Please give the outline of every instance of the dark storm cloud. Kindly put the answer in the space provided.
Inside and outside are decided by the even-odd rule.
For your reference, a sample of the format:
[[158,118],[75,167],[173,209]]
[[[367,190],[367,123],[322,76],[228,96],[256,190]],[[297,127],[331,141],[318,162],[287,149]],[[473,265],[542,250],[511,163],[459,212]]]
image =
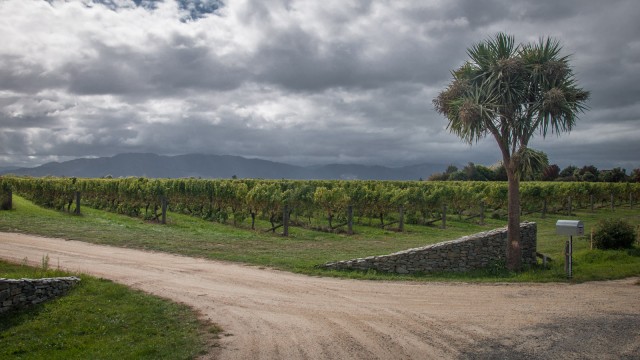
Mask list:
[[636,131],[634,138],[627,137],[623,136],[614,140],[608,139],[589,141],[584,145],[579,147],[574,144],[559,140],[545,141],[543,146],[539,147],[544,149],[550,158],[550,162],[559,164],[563,168],[570,165],[582,167],[586,164],[591,164],[600,169],[610,169],[616,167],[620,167],[624,168],[628,171],[638,167],[638,155],[640,152],[640,142],[637,141],[640,132]]
[[0,121],[4,127],[9,128],[16,130],[31,128],[41,127],[45,126],[50,127],[58,126],[63,123],[62,120],[55,117],[43,115],[41,116],[8,116],[0,113]]
[[259,52],[261,56],[255,59],[255,64],[258,68],[258,81],[265,81],[281,85],[292,90],[301,90],[316,91],[336,86],[343,86],[353,83],[357,71],[352,60],[353,53],[358,51],[356,47],[350,48],[337,46],[324,54],[319,54],[319,40],[312,35],[299,31],[290,31],[273,35],[266,44],[261,45]]
[[141,73],[146,73],[147,81],[157,89],[165,89],[169,92],[173,89],[185,89],[230,90],[239,86],[247,77],[246,69],[236,69],[235,63],[225,64],[218,60],[210,51],[210,47],[216,44],[197,44],[194,39],[178,34],[174,34],[167,43],[162,45],[153,57],[148,57],[141,63],[145,64],[139,69]]
[[65,123],[64,119],[60,118],[59,113],[70,109],[73,105],[55,96],[40,95],[31,97],[25,97],[16,92],[12,94],[0,97],[0,123],[3,128],[17,130],[42,127],[53,128],[58,127]]
[[144,64],[136,63],[136,54],[125,49],[114,49],[99,45],[96,45],[94,48],[98,54],[96,58],[88,61],[74,62],[70,63],[60,70],[68,76],[67,82],[69,91],[76,94],[94,95],[111,94],[125,94],[146,91],[145,87],[147,83],[142,75],[138,70],[144,68]]
[[94,44],[95,56],[91,60],[81,59],[68,64],[60,70],[66,77],[69,91],[75,94],[84,95],[107,94],[137,96],[157,96],[172,95],[184,89],[228,90],[237,87],[246,78],[237,69],[219,62],[215,57],[211,56],[209,47],[195,44],[195,40],[178,34],[174,34],[166,40],[153,44],[153,54],[135,48],[106,46],[105,44]]
[[36,59],[26,59],[20,55],[10,54],[3,54],[0,58],[0,90],[8,90],[20,92],[34,92],[42,89],[59,87],[64,81],[58,74],[49,72],[40,64],[36,62]]
[[38,1],[0,0],[0,12],[12,15],[0,23],[0,166],[41,162],[83,156],[106,156],[124,152],[154,152],[163,154],[198,153],[231,154],[304,164],[342,162],[393,165],[427,162],[463,165],[470,161],[488,165],[496,162],[500,155],[492,138],[469,147],[446,130],[447,121],[434,111],[431,101],[447,84],[451,71],[466,61],[466,48],[502,30],[515,35],[518,42],[534,41],[549,34],[560,40],[570,54],[578,82],[592,92],[589,112],[582,116],[572,134],[533,140],[533,147],[548,152],[552,162],[569,165],[593,162],[604,169],[621,163],[629,169],[640,165],[637,159],[640,115],[640,24],[635,18],[640,9],[636,1],[544,1],[468,0],[463,1],[253,0],[165,0],[112,0]]
[[465,0],[461,1],[453,1],[443,6],[448,8],[444,14],[449,18],[458,18],[462,17],[468,20],[471,29],[477,29],[491,24],[502,19],[509,18],[513,15],[510,11],[513,2],[507,0],[503,1],[489,0]]
[[[379,88],[399,82],[430,83],[447,78],[449,73],[448,63],[453,55],[464,54],[464,48],[446,48],[441,45],[458,38],[451,35],[466,27],[467,22],[459,17],[442,22],[441,12],[430,9],[422,9],[429,16],[423,17],[404,9],[397,12],[404,18],[397,22],[377,23],[371,14],[373,10],[370,5],[365,7],[353,7],[346,18],[342,12],[333,16],[323,17],[324,25],[332,30],[333,37],[327,38],[323,32],[311,32],[300,25],[276,27],[261,43],[251,64],[258,70],[258,80],[280,85],[293,91],[320,91],[330,88]],[[261,6],[244,20],[248,22],[263,21],[272,17],[269,7]],[[359,23],[364,23],[369,32],[354,34]]]
[[[590,103],[593,110],[604,107],[617,108],[638,104],[640,97],[640,86],[638,69],[640,69],[640,41],[637,36],[640,32],[640,23],[633,20],[633,13],[637,13],[639,7],[637,1],[614,1],[608,6],[595,2],[581,3],[573,17],[565,21],[568,25],[563,38],[567,52],[571,53],[577,76],[584,87],[592,90],[592,97]],[[580,24],[589,24],[581,27]]]
[[19,131],[12,130],[6,131],[7,130],[0,132],[0,156],[5,155],[18,155],[26,153],[29,151],[27,144],[28,140],[27,138],[27,134]]
[[[182,19],[183,21],[194,20],[204,17],[210,14],[214,14],[223,4],[220,0],[177,0],[177,3],[180,10],[184,12]],[[125,8],[130,8],[136,6],[151,10],[156,10],[158,3],[165,1],[163,0],[133,0],[129,1],[109,0],[91,0],[91,4],[97,4],[102,5],[114,11]],[[54,3],[54,0],[44,0],[50,3]]]

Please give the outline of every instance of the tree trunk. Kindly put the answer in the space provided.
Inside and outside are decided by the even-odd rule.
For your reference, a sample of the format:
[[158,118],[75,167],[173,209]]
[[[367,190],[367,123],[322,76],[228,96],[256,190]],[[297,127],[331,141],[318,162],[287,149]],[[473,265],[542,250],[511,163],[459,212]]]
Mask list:
[[519,180],[513,168],[508,170],[507,169],[508,181],[508,226],[507,233],[508,237],[506,253],[506,265],[509,270],[514,271],[520,270],[522,265],[521,260],[520,233],[520,208],[519,185]]

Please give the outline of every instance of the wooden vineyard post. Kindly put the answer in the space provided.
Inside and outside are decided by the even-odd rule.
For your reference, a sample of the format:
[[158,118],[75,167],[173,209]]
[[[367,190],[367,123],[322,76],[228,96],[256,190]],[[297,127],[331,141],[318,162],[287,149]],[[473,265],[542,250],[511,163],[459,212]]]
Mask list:
[[614,201],[614,194],[612,193],[610,194],[611,206],[611,210],[613,211],[615,210]]
[[630,209],[633,209],[633,197],[631,193],[629,195],[629,203]]
[[485,213],[485,205],[484,201],[480,203],[480,225],[484,225]]
[[542,214],[542,218],[546,218],[547,208],[547,199],[544,199],[543,204]]
[[351,205],[349,205],[347,209],[347,223],[348,229],[347,231],[349,235],[352,235],[353,233],[353,206]]
[[399,226],[398,228],[400,232],[403,232],[404,230],[404,208],[401,204],[399,207]]
[[168,204],[167,198],[163,196],[161,199],[161,213],[162,211],[161,220],[161,224],[165,225],[166,223],[166,216]]
[[572,199],[569,195],[568,200],[568,216],[571,216],[572,210]]
[[287,237],[289,234],[289,209],[288,205],[285,204],[284,206],[283,215],[283,236]]
[[446,216],[447,206],[445,205],[443,205],[442,212],[442,229],[446,229]]
[[76,205],[75,212],[74,210],[75,215],[80,215],[81,213],[80,202],[81,204],[81,193],[80,191],[76,191],[75,194],[75,199]]
[[590,208],[591,212],[594,212],[594,196],[592,193],[590,196]]

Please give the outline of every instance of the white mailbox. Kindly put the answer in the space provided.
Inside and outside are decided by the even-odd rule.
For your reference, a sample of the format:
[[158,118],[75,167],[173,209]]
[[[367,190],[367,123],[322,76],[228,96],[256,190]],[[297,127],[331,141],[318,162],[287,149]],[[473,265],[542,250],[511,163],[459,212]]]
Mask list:
[[584,235],[584,225],[582,221],[576,220],[558,220],[556,224],[556,232],[558,235],[577,236]]

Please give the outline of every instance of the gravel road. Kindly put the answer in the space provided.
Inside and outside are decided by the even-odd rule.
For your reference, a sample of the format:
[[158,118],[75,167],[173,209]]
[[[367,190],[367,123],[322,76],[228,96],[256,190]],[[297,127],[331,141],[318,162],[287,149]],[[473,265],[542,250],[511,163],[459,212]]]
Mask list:
[[29,261],[37,266],[45,255],[49,256],[51,265],[108,279],[192,306],[203,316],[221,325],[226,330],[218,349],[213,349],[207,358],[228,359],[532,359],[640,359],[640,289],[639,278],[579,284],[503,284],[425,283],[362,281],[305,276],[251,266],[172,255],[11,233],[0,233],[0,258],[15,262]]

